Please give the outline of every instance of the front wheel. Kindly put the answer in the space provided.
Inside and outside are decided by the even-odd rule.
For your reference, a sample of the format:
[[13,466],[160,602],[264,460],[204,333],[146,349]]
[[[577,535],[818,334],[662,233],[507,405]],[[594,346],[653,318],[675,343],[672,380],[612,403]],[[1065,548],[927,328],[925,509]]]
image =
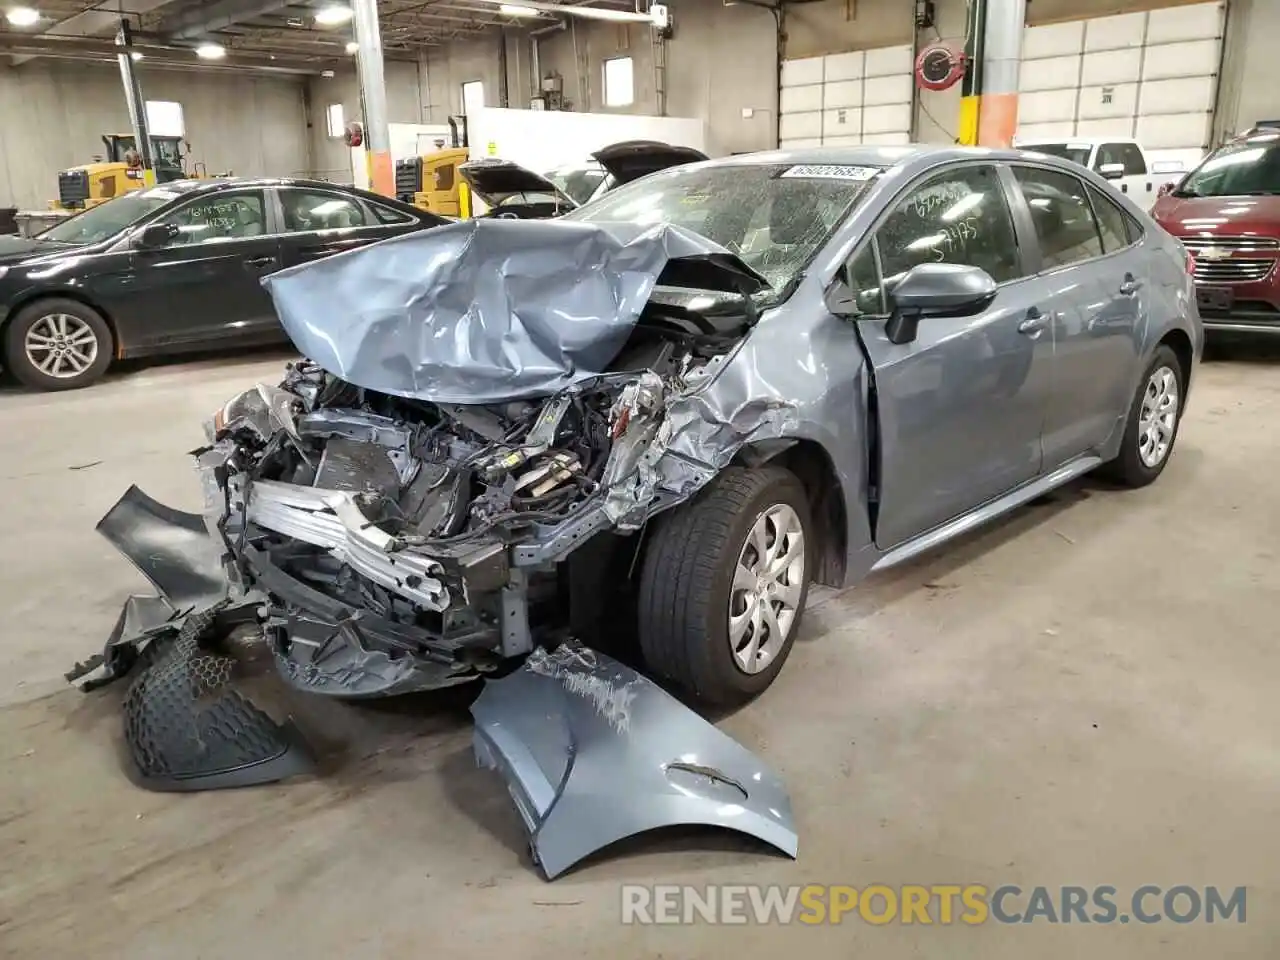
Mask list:
[[757,696],[774,681],[790,652],[801,623],[813,566],[810,509],[804,488],[795,476],[779,466],[756,469],[733,467],[724,471],[691,501],[661,518],[645,553],[638,599],[639,646],[647,666],[708,704],[735,706]]
[[1161,344],[1141,379],[1130,409],[1119,454],[1101,469],[1105,477],[1125,486],[1136,488],[1151,484],[1163,471],[1173,450],[1183,410],[1182,401],[1186,377],[1178,357],[1170,347]]
[[8,325],[5,337],[6,365],[20,382],[31,388],[48,391],[74,389],[86,386],[98,380],[105,372],[111,360],[113,340],[109,327],[97,311],[77,301],[57,298],[34,301],[19,310]]

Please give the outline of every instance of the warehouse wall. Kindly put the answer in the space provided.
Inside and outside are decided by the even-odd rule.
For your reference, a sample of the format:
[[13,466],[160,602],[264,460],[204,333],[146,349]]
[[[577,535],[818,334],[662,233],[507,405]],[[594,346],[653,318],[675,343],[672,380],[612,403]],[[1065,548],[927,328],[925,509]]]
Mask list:
[[[355,68],[354,64],[330,78],[321,77],[310,80],[307,85],[309,134],[311,157],[308,175],[340,182],[350,182],[352,178],[350,150],[341,139],[329,138],[327,128],[327,110],[330,104],[342,103],[346,122],[357,121],[362,117],[360,92]],[[423,96],[420,84],[418,63],[388,60],[384,65],[389,122],[421,123]]]
[[[818,2],[791,5],[787,8],[785,57],[798,58],[911,43],[914,32],[914,3],[897,0],[822,0]],[[938,8],[956,5],[963,7],[963,0],[940,0]]]
[[[776,142],[777,78],[777,36],[773,14],[745,4],[725,8],[710,2],[677,6],[675,36],[666,44],[666,115],[702,117],[708,122],[708,149],[715,154],[771,148]],[[577,111],[659,114],[661,73],[655,69],[658,57],[647,26],[571,21],[571,29],[542,38],[540,56],[543,73],[556,70],[563,78],[565,95]],[[616,56],[631,56],[634,62],[635,100],[628,108],[606,108],[603,103],[603,61]]]
[[1215,142],[1260,120],[1280,119],[1280,86],[1275,81],[1271,61],[1276,55],[1275,39],[1280,33],[1280,3],[1275,0],[1230,0],[1224,44],[1223,71],[1220,78],[1219,97],[1214,126]]
[[[35,61],[14,68],[0,68],[0,113],[6,128],[0,139],[0,204],[43,209],[56,195],[56,171],[88,161],[103,152],[101,134],[129,132],[130,125],[118,69],[115,65]],[[154,69],[138,68],[146,99],[182,102],[192,160],[206,162],[210,173],[228,170],[247,175],[304,173],[309,167],[308,143],[303,120],[302,87],[297,81]]]

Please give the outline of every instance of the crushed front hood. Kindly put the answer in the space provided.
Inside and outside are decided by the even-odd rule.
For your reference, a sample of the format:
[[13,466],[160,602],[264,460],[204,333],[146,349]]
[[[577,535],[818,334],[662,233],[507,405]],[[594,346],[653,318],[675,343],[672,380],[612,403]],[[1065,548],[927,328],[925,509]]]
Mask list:
[[778,775],[746,749],[638,673],[597,651],[564,643],[553,651],[534,650],[520,670],[500,680],[490,680],[471,708],[475,720],[474,749],[479,765],[499,771],[530,835],[532,855],[550,880],[591,854],[619,840],[665,826],[698,825],[726,828],[753,836],[795,858],[799,846],[788,795]]
[[658,283],[750,294],[768,286],[767,281],[732,253],[700,235],[673,225],[600,224],[566,220],[468,220],[396,238],[282,271],[264,280],[284,328],[298,350],[328,371],[357,386],[397,396],[447,403],[486,404],[548,395],[606,372],[626,341]]

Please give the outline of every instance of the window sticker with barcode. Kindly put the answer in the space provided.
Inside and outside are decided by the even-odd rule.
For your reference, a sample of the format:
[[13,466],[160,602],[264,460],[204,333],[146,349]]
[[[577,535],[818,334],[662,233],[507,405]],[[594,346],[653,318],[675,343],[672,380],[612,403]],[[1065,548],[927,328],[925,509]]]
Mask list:
[[793,166],[782,172],[780,177],[787,178],[826,179],[858,181],[865,181],[871,179],[880,172],[880,168],[876,167],[818,164],[805,164]]

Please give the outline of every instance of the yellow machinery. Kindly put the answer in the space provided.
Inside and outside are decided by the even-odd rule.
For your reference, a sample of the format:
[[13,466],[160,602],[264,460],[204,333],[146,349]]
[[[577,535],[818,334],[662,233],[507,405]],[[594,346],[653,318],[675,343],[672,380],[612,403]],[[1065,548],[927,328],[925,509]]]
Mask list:
[[465,218],[471,215],[470,195],[466,183],[458,174],[458,167],[468,159],[465,117],[449,117],[452,145],[445,147],[443,141],[436,141],[441,148],[436,152],[398,161],[395,170],[395,190],[398,198],[421,209],[444,217]]
[[[64,170],[58,174],[58,199],[50,204],[52,210],[75,211],[96,205],[119,195],[148,185],[133,135],[112,134],[101,137],[107,152],[103,158],[95,158],[94,162]],[[181,151],[182,138],[173,136],[152,136],[151,141],[155,182],[161,183],[187,178],[185,159]],[[196,177],[207,176],[202,164],[197,164]]]

